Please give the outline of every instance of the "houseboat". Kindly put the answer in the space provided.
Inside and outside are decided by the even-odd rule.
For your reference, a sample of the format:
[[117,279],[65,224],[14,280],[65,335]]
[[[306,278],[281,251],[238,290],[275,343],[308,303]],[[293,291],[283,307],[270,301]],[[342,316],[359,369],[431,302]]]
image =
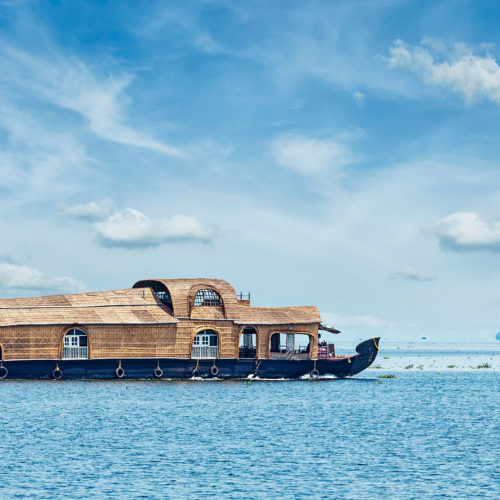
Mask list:
[[378,351],[378,338],[366,340],[357,346],[355,355],[336,357],[334,345],[320,340],[320,331],[340,332],[322,324],[319,310],[315,306],[267,308],[250,306],[250,296],[237,295],[232,285],[225,281],[216,279],[151,279],[137,282],[130,289],[28,298],[0,299],[0,379],[73,379],[77,378],[122,379],[254,378],[294,378],[330,375],[343,378],[357,374],[373,363]]

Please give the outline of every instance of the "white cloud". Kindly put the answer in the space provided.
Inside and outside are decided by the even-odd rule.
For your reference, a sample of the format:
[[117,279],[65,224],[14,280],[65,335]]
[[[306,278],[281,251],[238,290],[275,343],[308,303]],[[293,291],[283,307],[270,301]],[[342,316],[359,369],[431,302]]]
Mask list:
[[411,267],[407,267],[403,269],[392,274],[393,278],[403,279],[413,281],[431,281],[436,278],[436,274],[427,273],[419,271]]
[[353,97],[356,103],[360,108],[363,107],[364,104],[365,94],[361,92],[355,92],[353,95]]
[[60,207],[62,212],[70,217],[90,222],[96,222],[105,220],[112,214],[112,204],[111,200],[104,200],[99,203],[95,202],[91,202],[87,204],[80,204],[71,206],[64,204]]
[[196,218],[179,215],[175,215],[170,218],[152,219],[137,210],[130,208],[115,212],[104,221],[94,224],[99,242],[103,247],[122,247],[129,248],[152,247],[158,246],[162,243],[184,241],[194,241],[209,242],[213,236],[212,231],[200,223]]
[[382,327],[395,326],[390,323],[382,319],[369,315],[343,315],[331,313],[321,313],[323,323],[340,329],[355,327],[353,328],[370,327]]
[[56,55],[52,57],[37,57],[22,51],[4,46],[0,53],[0,62],[2,66],[2,74],[0,78],[19,94],[21,89],[31,97],[77,113],[85,119],[90,129],[101,138],[121,144],[149,149],[173,157],[186,158],[187,154],[179,148],[161,142],[133,127],[126,125],[124,115],[125,105],[129,99],[125,91],[133,79],[133,75],[127,74],[116,76],[100,77],[81,61]]
[[388,60],[391,67],[406,68],[415,73],[427,84],[437,86],[447,87],[462,95],[468,103],[485,98],[500,104],[500,67],[495,59],[489,55],[481,56],[473,54],[471,50],[462,44],[455,46],[451,54],[447,56],[447,60],[440,62],[436,61],[430,50],[438,48],[441,52],[444,48],[438,44],[428,42],[412,48],[400,40],[396,40],[393,45],[389,48],[390,56]]
[[475,212],[457,212],[440,219],[435,222],[432,231],[438,238],[442,246],[453,251],[464,251],[487,250],[494,252],[500,252],[500,220],[482,220]]
[[0,263],[0,287],[7,289],[15,289],[42,290],[56,292],[82,292],[85,288],[84,284],[70,277],[62,276],[50,276],[34,268],[22,265],[18,265],[11,262],[4,261]]
[[90,222],[96,232],[97,240],[101,246],[108,247],[141,248],[158,246],[164,243],[184,241],[193,241],[210,242],[214,236],[212,228],[204,226],[196,218],[182,215],[175,215],[170,218],[161,218],[153,219],[133,208],[126,208],[122,210],[112,210],[113,204],[110,199],[99,202],[93,202],[73,206],[61,205],[60,210],[66,215],[72,218]]
[[271,151],[276,162],[280,165],[305,175],[314,175],[329,171],[335,171],[340,169],[353,161],[351,151],[345,144],[333,139],[324,139],[309,137],[299,134],[290,133],[276,137],[271,144]]

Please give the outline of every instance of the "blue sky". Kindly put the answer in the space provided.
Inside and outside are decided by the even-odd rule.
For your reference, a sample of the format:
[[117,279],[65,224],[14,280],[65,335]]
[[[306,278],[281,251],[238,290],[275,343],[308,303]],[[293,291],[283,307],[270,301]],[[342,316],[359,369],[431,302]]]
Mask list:
[[326,321],[356,335],[382,334],[391,339],[490,340],[500,328],[500,74],[499,3],[491,1],[329,1],[63,2],[0,1],[0,296],[9,297],[130,287],[136,280],[152,277],[218,277],[232,282],[239,291],[251,291],[254,305],[318,305]]

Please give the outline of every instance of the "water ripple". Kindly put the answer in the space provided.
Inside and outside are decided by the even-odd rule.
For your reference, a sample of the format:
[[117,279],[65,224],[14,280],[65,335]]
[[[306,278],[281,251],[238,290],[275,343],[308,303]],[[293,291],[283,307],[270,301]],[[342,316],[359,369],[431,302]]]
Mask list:
[[1,381],[0,386],[0,498],[197,498],[211,496],[222,498],[393,498],[499,498],[499,386],[497,373],[438,374],[425,372],[406,374],[378,383],[376,378],[326,381],[245,382],[223,382],[219,383],[159,381],[155,382],[105,381]]

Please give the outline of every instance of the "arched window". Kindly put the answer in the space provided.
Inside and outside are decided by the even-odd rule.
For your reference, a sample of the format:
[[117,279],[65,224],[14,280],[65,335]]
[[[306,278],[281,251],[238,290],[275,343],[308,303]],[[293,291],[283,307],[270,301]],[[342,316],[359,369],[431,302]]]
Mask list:
[[257,331],[252,327],[245,327],[240,337],[239,348],[239,358],[253,358],[257,357]]
[[169,310],[169,312],[173,313],[173,306],[171,297],[169,292],[166,288],[165,290],[161,290],[156,292],[156,294],[158,298]]
[[196,307],[201,306],[223,306],[223,301],[219,294],[215,291],[211,289],[202,289],[197,292],[194,301],[193,305]]
[[88,347],[88,335],[84,330],[77,328],[73,328],[67,332],[64,338],[62,353],[62,359],[88,359],[89,352]]
[[219,341],[217,332],[210,330],[202,330],[194,336],[192,351],[192,358],[205,358],[214,359],[218,357],[218,347]]
[[162,283],[158,281],[154,280],[144,280],[135,284],[133,288],[152,288],[159,300],[173,312],[173,306],[171,296],[169,291],[167,287]]

